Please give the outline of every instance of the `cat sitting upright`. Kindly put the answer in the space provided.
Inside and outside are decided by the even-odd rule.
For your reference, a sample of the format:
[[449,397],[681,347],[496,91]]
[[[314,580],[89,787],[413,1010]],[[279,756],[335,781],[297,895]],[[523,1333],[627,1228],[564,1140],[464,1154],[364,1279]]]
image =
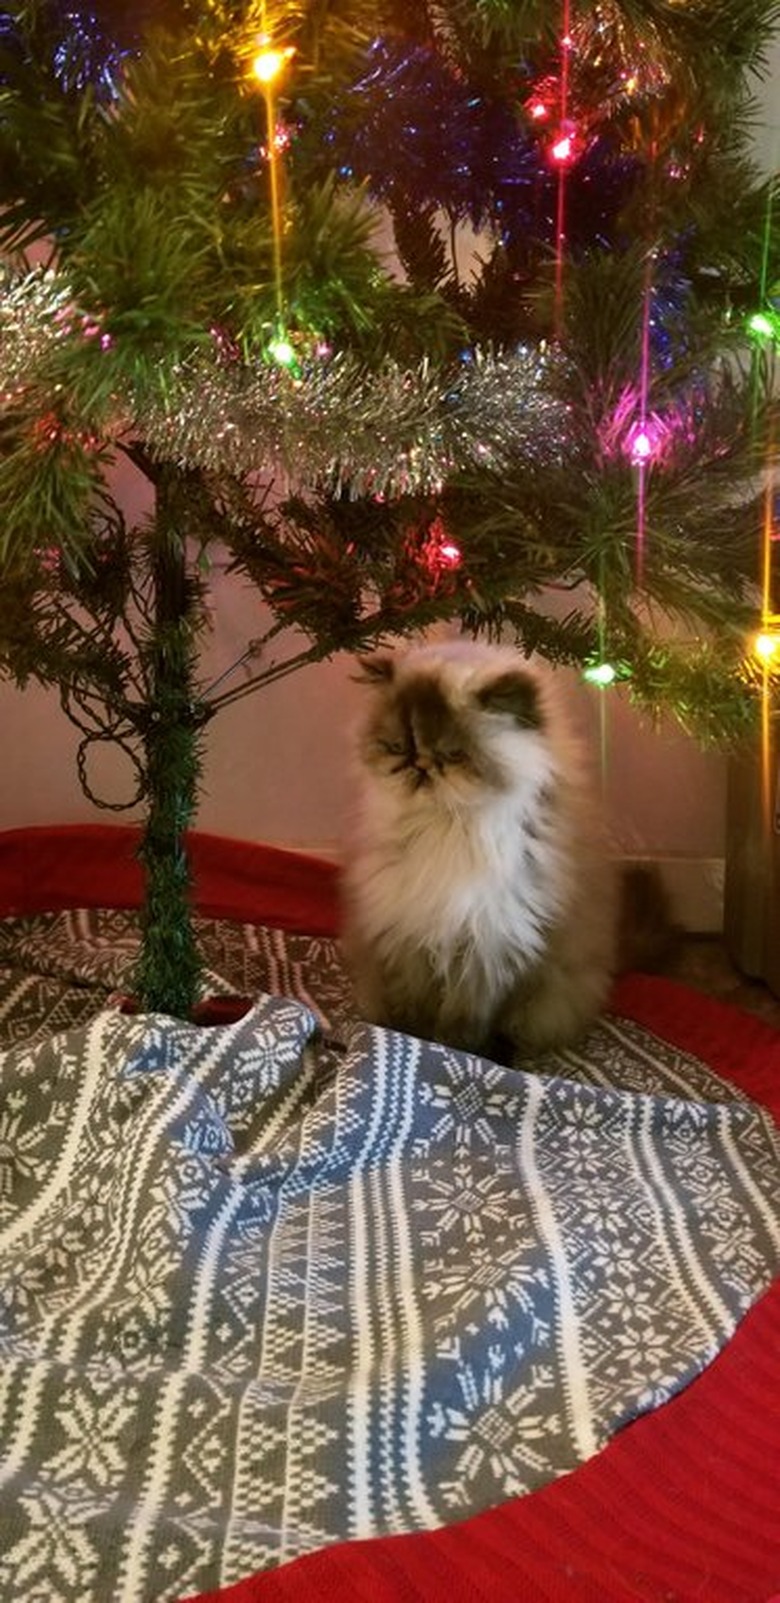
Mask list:
[[573,1042],[587,1031],[605,1002],[615,965],[617,906],[616,881],[579,745],[568,732],[549,688],[514,650],[464,640],[360,659],[371,700],[359,736],[355,833],[348,846],[344,872],[344,948],[364,1018],[430,1039],[504,1059]]

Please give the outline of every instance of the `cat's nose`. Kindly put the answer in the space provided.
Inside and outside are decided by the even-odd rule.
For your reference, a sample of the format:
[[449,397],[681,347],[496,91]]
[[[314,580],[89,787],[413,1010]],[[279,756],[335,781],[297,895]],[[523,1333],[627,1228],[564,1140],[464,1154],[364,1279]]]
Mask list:
[[432,782],[431,772],[435,765],[433,759],[429,757],[417,755],[412,770],[412,778],[415,789],[430,786]]

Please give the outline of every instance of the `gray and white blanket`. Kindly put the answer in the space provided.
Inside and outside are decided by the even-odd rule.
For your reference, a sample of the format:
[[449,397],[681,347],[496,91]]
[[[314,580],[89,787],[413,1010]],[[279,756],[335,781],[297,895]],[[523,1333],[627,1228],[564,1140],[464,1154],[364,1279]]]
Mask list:
[[[253,995],[253,1010],[235,1025],[200,1029],[158,1016],[126,1017],[104,1004],[134,950],[131,914],[84,914],[9,921],[0,933],[0,1025],[14,1042],[0,1058],[0,1596],[24,1603],[168,1603],[341,1539],[433,1527],[532,1489],[586,1461],[617,1430],[691,1381],[721,1348],[775,1271],[780,1249],[777,1143],[768,1117],[697,1063],[626,1020],[605,1019],[582,1049],[514,1070],[351,1020],[335,945],[204,921],[201,931],[215,982]],[[63,1011],[70,1027],[50,1033]],[[44,986],[34,1007],[29,984]]]

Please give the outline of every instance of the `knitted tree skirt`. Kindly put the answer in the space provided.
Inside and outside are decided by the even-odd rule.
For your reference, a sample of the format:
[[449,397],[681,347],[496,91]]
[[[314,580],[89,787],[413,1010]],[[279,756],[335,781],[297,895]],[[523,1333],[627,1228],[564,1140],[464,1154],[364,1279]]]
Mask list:
[[513,1070],[361,1023],[338,954],[336,877],[331,864],[268,849],[194,836],[198,929],[211,993],[241,992],[251,1005],[237,1022],[210,1028],[117,1011],[116,998],[131,982],[139,888],[133,831],[73,828],[0,834],[0,1594],[19,1603],[161,1603],[339,1599],[603,1603],[771,1603],[780,1598],[780,1209],[777,1202],[780,1035],[762,1022],[663,979],[634,974],[617,986],[608,1013],[578,1051],[547,1055]]

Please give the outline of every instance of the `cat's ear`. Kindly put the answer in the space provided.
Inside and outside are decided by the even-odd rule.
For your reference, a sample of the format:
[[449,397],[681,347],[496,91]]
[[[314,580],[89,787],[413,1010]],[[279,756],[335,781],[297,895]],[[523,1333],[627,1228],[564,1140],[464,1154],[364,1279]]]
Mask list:
[[535,678],[521,669],[508,669],[482,687],[477,694],[477,701],[487,711],[510,714],[519,726],[525,728],[541,728],[544,722],[540,704],[539,689]]
[[357,677],[360,682],[376,685],[389,684],[394,677],[395,665],[393,656],[383,653],[375,653],[370,655],[361,656],[357,658],[358,667],[361,671]]

